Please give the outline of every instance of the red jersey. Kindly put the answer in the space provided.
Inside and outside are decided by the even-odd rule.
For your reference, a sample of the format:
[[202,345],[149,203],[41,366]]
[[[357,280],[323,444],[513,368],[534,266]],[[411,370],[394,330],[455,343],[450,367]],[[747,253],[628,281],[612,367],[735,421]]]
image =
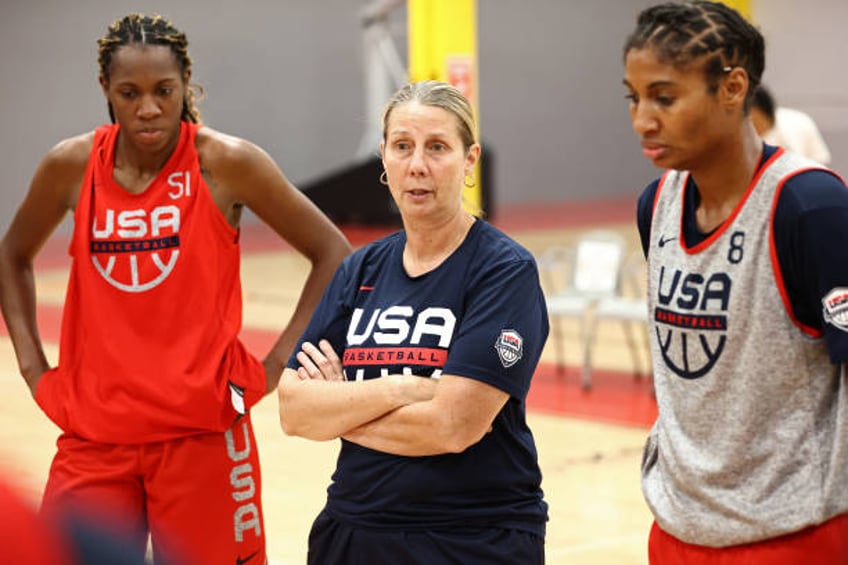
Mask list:
[[73,219],[75,224],[70,249],[72,263],[64,309],[58,367],[43,375],[35,396],[42,409],[64,431],[95,441],[110,443],[137,443],[159,441],[194,433],[228,430],[242,408],[230,383],[243,390],[246,407],[258,402],[265,390],[264,366],[238,340],[242,317],[238,231],[230,225],[213,200],[201,173],[195,142],[198,125],[182,122],[178,145],[160,172],[143,192],[133,195],[113,181],[113,166],[119,125],[98,127]]

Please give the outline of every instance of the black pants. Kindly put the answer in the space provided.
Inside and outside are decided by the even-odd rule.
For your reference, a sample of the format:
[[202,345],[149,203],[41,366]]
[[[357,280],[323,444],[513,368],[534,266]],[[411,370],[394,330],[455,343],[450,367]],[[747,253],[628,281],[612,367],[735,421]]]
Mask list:
[[308,565],[440,565],[444,564],[481,565],[544,565],[544,538],[528,532],[493,528],[473,530],[437,531],[393,531],[354,527],[336,520],[322,512],[314,522],[309,538]]

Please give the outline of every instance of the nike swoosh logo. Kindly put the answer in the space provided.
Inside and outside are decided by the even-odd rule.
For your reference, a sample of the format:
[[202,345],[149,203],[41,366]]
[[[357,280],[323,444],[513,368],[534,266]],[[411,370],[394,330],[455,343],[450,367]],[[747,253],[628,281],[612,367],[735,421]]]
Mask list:
[[658,243],[658,247],[663,247],[665,244],[675,240],[677,238],[673,237],[666,238],[662,236],[661,236]]
[[237,557],[236,560],[236,565],[244,565],[253,559],[259,552],[259,550],[257,550],[252,553],[245,558]]

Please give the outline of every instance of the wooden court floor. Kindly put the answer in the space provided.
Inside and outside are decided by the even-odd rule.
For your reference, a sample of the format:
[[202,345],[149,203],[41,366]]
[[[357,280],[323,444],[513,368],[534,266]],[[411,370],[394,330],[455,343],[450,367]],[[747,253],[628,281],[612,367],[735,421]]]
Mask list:
[[[639,468],[642,446],[647,430],[644,426],[623,425],[532,410],[528,420],[536,438],[543,475],[543,488],[551,511],[546,543],[547,563],[554,565],[646,564],[646,541],[651,518],[639,489]],[[253,417],[262,464],[264,513],[269,555],[274,565],[305,563],[307,536],[312,520],[322,506],[338,447],[337,441],[317,442],[283,436],[278,424],[276,397],[268,396],[253,409]],[[10,340],[0,331],[0,465],[36,502],[44,485],[58,430],[40,412],[19,376]],[[246,245],[242,265],[245,306],[245,332],[276,330],[288,316],[306,271],[306,263],[290,251],[265,245]],[[583,230],[597,227],[568,221],[563,228],[555,222],[534,227],[503,228],[536,255],[551,244],[571,243]],[[40,304],[57,309],[61,307],[68,268],[59,259],[37,264],[37,287]],[[597,367],[628,371],[629,361],[619,336],[611,328],[600,334],[595,355]],[[603,226],[624,233],[634,250],[637,244],[633,223],[615,218]],[[565,331],[570,363],[576,363],[576,329]],[[57,359],[56,339],[48,339],[47,352],[51,360]],[[550,340],[543,355],[544,362],[553,362],[553,350]],[[562,377],[576,382],[576,368]],[[584,401],[592,402],[591,392]]]

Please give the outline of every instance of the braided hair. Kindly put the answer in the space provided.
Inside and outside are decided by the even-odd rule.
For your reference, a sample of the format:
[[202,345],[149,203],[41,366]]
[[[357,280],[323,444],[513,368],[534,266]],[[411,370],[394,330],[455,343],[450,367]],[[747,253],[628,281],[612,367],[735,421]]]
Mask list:
[[650,7],[639,14],[636,28],[626,41],[624,48],[624,56],[632,49],[652,48],[660,60],[681,68],[703,57],[707,58],[704,68],[709,92],[716,92],[720,78],[729,68],[738,67],[744,68],[750,81],[745,103],[745,110],[750,109],[754,92],[761,81],[765,65],[765,42],[760,32],[735,10],[722,3],[703,0],[695,0],[684,3],[669,2]]
[[[114,53],[122,46],[138,44],[145,45],[163,45],[169,47],[177,60],[184,77],[191,71],[192,60],[188,54],[188,41],[184,33],[175,28],[173,24],[163,17],[158,15],[148,16],[137,13],[133,13],[117,20],[109,26],[107,34],[97,40],[99,72],[102,79],[107,82]],[[200,114],[194,103],[203,96],[203,89],[199,85],[189,84],[184,97],[181,119],[193,123],[201,123]],[[114,110],[109,103],[109,113],[111,121],[115,122]]]

